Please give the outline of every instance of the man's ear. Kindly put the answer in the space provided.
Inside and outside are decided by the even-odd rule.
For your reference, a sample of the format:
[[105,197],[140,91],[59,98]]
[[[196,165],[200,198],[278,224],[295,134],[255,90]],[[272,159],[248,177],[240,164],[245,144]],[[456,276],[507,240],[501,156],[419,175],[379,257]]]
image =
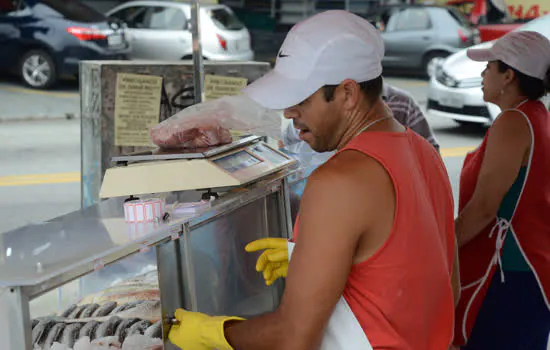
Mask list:
[[349,109],[353,109],[359,103],[361,96],[361,91],[358,83],[350,79],[345,79],[340,85],[342,97],[344,100],[344,108]]

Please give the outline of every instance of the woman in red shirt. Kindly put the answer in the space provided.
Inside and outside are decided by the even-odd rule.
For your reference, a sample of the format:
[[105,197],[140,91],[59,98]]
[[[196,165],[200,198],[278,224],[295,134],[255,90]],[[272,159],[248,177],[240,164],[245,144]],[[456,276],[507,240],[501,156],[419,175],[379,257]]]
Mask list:
[[459,216],[456,221],[456,232],[458,241],[461,279],[461,297],[456,315],[454,344],[465,349],[546,350],[550,328],[550,219],[550,113],[539,100],[549,89],[550,41],[538,32],[516,31],[501,38],[489,49],[470,49],[467,56],[476,61],[488,61],[487,67],[482,74],[484,99],[499,106],[502,111],[487,133],[480,147],[466,157],[460,180]]

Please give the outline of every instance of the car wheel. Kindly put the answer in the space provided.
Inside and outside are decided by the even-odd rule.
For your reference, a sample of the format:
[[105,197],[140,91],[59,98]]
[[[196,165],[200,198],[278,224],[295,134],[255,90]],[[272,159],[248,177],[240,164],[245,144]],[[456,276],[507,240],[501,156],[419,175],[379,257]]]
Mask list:
[[430,78],[435,72],[437,66],[442,63],[442,62],[449,54],[445,52],[431,52],[433,53],[428,53],[424,59],[423,64],[423,72],[425,76],[425,77]]
[[33,88],[41,89],[45,89],[53,86],[57,79],[55,66],[51,57],[48,53],[43,50],[31,50],[23,55],[20,64],[20,68],[19,72],[22,79],[25,84]]

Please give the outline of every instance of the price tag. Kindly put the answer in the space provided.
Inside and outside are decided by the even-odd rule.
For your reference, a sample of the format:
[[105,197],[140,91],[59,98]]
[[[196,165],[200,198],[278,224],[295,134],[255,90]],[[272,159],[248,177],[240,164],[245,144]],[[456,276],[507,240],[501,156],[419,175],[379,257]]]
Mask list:
[[103,259],[98,259],[94,261],[94,271],[97,271],[101,269],[105,266]]

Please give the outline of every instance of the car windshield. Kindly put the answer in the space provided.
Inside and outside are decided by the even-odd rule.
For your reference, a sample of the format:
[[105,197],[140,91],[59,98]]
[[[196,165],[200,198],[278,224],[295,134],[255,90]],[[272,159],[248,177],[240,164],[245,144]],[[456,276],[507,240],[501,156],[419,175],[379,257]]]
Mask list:
[[[43,0],[34,5],[37,7],[46,15],[59,15],[68,20],[77,22],[90,23],[105,21],[106,17],[101,13],[86,5],[76,0]],[[45,7],[48,7],[47,11]],[[39,6],[44,5],[46,6]]]
[[244,28],[244,26],[236,16],[226,8],[216,8],[209,11],[209,14],[213,21],[219,29],[230,30],[240,30]]
[[469,28],[474,26],[464,15],[461,11],[454,7],[447,7],[448,11],[453,18],[461,25],[465,27]]
[[546,15],[532,20],[523,25],[516,30],[520,31],[535,31],[540,33],[550,39],[550,15]]

